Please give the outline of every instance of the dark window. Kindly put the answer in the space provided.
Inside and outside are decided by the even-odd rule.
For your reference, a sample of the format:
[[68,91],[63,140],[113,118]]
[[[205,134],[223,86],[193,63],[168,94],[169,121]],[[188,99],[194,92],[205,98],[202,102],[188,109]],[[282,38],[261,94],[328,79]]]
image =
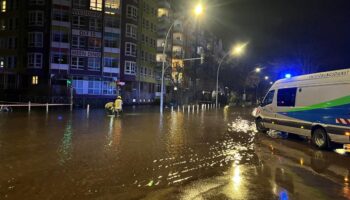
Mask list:
[[272,104],[274,96],[274,92],[276,91],[272,90],[268,92],[268,93],[265,97],[263,101],[261,106],[265,106],[271,104]]
[[297,88],[289,88],[285,89],[280,89],[278,90],[277,99],[277,106],[286,107],[294,107],[295,105],[296,94]]

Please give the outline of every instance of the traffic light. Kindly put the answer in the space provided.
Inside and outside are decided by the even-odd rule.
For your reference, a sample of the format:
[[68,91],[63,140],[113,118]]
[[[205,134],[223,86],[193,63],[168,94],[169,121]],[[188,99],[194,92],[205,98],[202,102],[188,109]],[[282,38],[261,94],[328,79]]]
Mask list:
[[67,86],[68,87],[70,87],[72,85],[72,81],[69,79],[66,80]]

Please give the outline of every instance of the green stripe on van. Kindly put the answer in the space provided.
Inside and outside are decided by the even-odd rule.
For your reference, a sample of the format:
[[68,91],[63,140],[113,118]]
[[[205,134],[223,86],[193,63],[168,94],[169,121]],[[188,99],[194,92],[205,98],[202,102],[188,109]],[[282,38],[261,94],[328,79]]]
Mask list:
[[350,104],[350,96],[347,96],[340,98],[325,102],[317,104],[316,104],[309,106],[301,107],[292,109],[286,112],[306,111],[307,110],[319,109],[332,107],[339,106],[343,105]]

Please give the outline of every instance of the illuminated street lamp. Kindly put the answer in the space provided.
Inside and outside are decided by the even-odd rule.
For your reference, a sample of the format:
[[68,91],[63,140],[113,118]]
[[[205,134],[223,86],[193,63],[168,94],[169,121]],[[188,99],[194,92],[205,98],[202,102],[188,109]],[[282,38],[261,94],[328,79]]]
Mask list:
[[[249,77],[249,74],[254,72],[258,74],[262,71],[263,68],[260,67],[256,67],[256,68],[248,73],[247,77]],[[243,101],[244,100],[245,102],[246,98],[246,86],[244,83]],[[270,78],[267,76],[265,76],[265,80],[267,80]]]
[[202,4],[197,4],[195,8],[194,7],[194,12],[196,16],[198,16],[202,14],[203,12],[203,8]]
[[[164,85],[165,67],[166,58],[165,53],[166,49],[169,35],[171,31],[171,30],[175,24],[176,20],[174,20],[174,21],[171,25],[168,30],[165,38],[165,42],[163,48],[162,59],[163,57],[162,63],[162,67],[161,82],[161,86],[160,103],[160,114],[163,114],[164,100]],[[194,15],[197,17],[201,15],[203,13],[204,9],[202,5],[203,4],[197,4],[194,9]]]
[[219,76],[220,68],[222,64],[226,57],[231,56],[238,57],[242,55],[243,54],[248,43],[241,43],[236,45],[229,51],[223,56],[219,63],[217,70],[216,90],[215,97],[216,95],[216,107],[218,107],[218,88]]

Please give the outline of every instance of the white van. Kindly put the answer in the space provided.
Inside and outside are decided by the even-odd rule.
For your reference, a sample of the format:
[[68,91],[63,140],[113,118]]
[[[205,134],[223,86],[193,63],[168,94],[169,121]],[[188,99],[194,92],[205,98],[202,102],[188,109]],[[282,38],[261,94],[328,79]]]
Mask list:
[[274,83],[262,102],[260,106],[253,111],[253,115],[256,120],[256,126],[259,131],[264,132],[270,129],[301,135],[311,138],[313,142],[318,148],[323,149],[328,148],[331,142],[346,144],[350,144],[350,69],[346,69],[299,76],[280,80]]

